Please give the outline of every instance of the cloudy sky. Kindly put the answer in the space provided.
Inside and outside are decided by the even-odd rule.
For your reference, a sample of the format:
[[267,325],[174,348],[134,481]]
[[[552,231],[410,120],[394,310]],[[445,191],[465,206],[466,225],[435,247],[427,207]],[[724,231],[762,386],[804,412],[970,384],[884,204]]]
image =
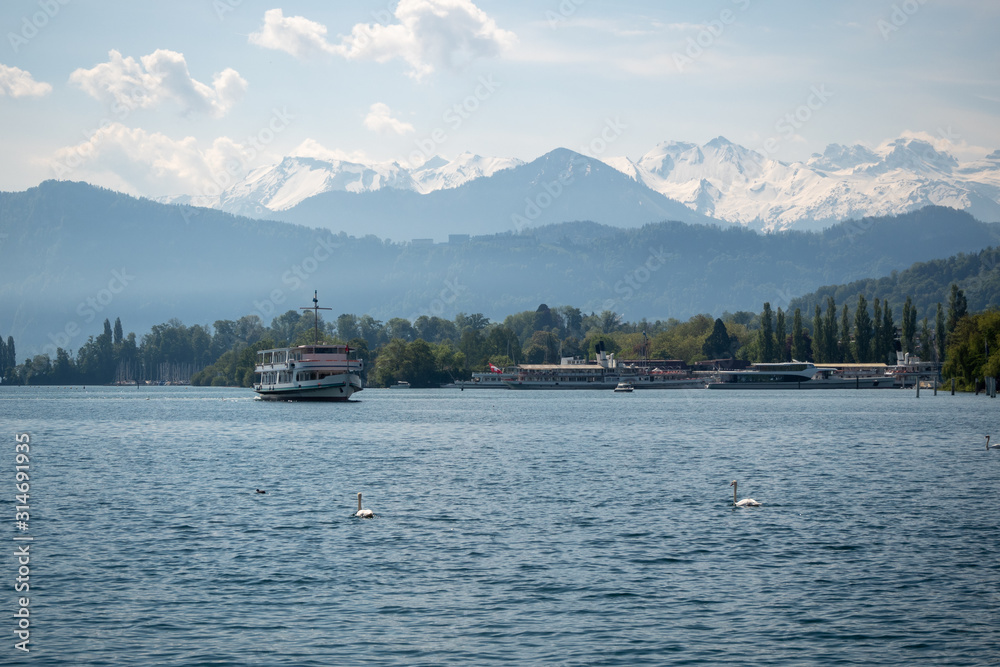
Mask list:
[[5,0],[0,6],[0,147],[0,190],[22,190],[49,178],[84,180],[139,195],[210,194],[215,184],[291,154],[416,164],[436,153],[451,158],[463,152],[531,160],[559,146],[601,157],[638,157],[666,139],[703,143],[720,135],[783,160],[800,160],[832,143],[878,144],[903,135],[924,135],[961,158],[1000,148],[1000,3],[982,0],[844,0],[837,2],[722,0],[695,3],[670,0],[403,0],[301,1],[278,5],[247,0],[185,0],[157,3],[98,0]]

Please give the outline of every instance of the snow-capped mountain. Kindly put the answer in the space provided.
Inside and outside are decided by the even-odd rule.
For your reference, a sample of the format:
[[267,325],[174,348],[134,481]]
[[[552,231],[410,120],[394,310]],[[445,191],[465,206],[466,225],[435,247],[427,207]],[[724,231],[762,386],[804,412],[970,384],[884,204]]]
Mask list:
[[416,190],[423,194],[438,190],[456,188],[474,179],[491,176],[500,171],[523,165],[523,161],[511,158],[486,158],[466,152],[449,162],[439,156],[432,158],[418,169],[413,171],[412,175],[417,185]]
[[[407,239],[418,237],[444,240],[451,234],[492,234],[571,221],[586,220],[619,227],[637,227],[666,220],[705,224],[716,222],[626,176],[599,160],[567,149],[556,149],[528,163],[498,171],[487,177],[474,178],[452,188],[440,188],[423,194],[415,190],[387,188],[357,193],[332,190],[311,197],[290,208],[257,217],[269,217],[310,227],[323,227],[360,236],[371,234],[382,238]],[[430,183],[454,174],[444,165],[432,165],[422,175]]]
[[929,205],[941,205],[968,211],[981,220],[1000,221],[1000,150],[977,162],[961,164],[954,156],[936,149],[927,141],[906,137],[887,142],[873,150],[861,145],[847,146],[832,144],[805,162],[783,163],[719,137],[701,146],[679,142],[664,142],[635,161],[625,158],[609,158],[606,163],[646,186],[705,215],[766,230],[819,228],[837,221],[864,216],[898,214]]
[[[903,213],[930,205],[940,205],[966,211],[983,221],[1000,221],[1000,150],[978,160],[964,163],[920,138],[907,137],[889,141],[873,149],[865,146],[832,144],[803,162],[782,162],[719,137],[702,145],[673,141],[661,143],[635,161],[626,157],[604,158],[600,161],[642,186],[683,205],[702,216],[764,230],[818,229],[846,219]],[[415,169],[396,162],[364,162],[292,155],[273,165],[259,167],[217,197],[179,196],[160,198],[163,203],[186,203],[253,217],[280,217],[313,197],[326,193],[368,194],[387,191],[383,199],[397,201],[393,191],[424,195],[460,188],[483,179],[507,183],[499,174],[526,165],[519,159],[484,157],[465,152],[451,161],[437,155]],[[624,181],[604,183],[603,200],[612,201],[624,195]],[[636,202],[646,195],[629,194]]]
[[257,217],[290,209],[309,198],[327,192],[365,193],[386,189],[410,191],[421,194],[458,187],[477,178],[488,177],[499,171],[523,165],[521,160],[509,158],[487,158],[464,152],[452,161],[436,155],[416,169],[410,169],[396,162],[375,162],[367,163],[289,155],[276,164],[258,167],[250,172],[240,181],[217,196],[175,196],[159,198],[160,203],[188,204],[220,209],[233,214]]

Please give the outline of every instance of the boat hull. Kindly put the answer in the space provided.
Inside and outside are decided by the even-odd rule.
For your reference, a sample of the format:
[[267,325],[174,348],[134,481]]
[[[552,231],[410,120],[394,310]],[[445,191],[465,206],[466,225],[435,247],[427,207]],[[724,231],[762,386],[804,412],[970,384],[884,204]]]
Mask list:
[[[616,389],[621,381],[616,378],[612,380],[587,382],[532,381],[512,381],[505,383],[509,388],[517,390],[565,390]],[[629,380],[634,390],[661,389],[701,389],[705,387],[704,381],[697,379],[681,379],[677,380]]]
[[765,390],[808,389],[812,390],[827,389],[886,389],[895,387],[891,378],[874,379],[870,378],[859,378],[857,379],[829,380],[805,380],[797,382],[717,382],[708,384],[708,389],[741,390]]
[[255,391],[261,400],[286,401],[326,401],[331,402],[346,401],[355,393],[362,390],[362,384],[359,376],[350,374],[346,379],[323,383],[319,385],[271,385],[255,387]]

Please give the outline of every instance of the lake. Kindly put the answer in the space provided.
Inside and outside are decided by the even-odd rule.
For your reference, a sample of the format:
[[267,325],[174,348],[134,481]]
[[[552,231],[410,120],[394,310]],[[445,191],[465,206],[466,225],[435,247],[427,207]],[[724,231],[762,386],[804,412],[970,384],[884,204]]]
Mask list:
[[[1000,649],[1000,450],[985,450],[985,433],[1000,441],[1000,400],[906,391],[726,391],[680,390],[547,392],[367,389],[345,404],[255,402],[251,390],[177,387],[1,388],[9,511],[4,603],[13,615],[19,595],[30,595],[30,655],[14,649],[16,620],[9,614],[1,656],[41,665],[470,665],[855,664],[996,665]],[[15,433],[30,433],[30,530],[14,526]],[[30,544],[30,593],[14,593],[15,545]],[[753,510],[732,508],[734,478],[741,495],[764,503]],[[358,491],[377,519],[354,519]]]

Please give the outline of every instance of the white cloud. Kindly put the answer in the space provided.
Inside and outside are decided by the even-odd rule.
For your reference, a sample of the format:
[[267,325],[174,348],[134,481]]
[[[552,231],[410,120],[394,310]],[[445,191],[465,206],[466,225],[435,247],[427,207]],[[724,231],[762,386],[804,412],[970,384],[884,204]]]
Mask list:
[[392,117],[390,108],[386,104],[378,102],[371,105],[369,113],[364,120],[364,124],[368,129],[381,134],[385,134],[394,133],[398,135],[403,135],[407,133],[413,132],[415,128],[412,124],[404,122]]
[[52,91],[52,86],[47,83],[34,81],[30,73],[15,67],[0,64],[0,96],[8,95],[13,98],[24,97],[40,97],[46,95]]
[[261,157],[255,148],[242,145],[227,137],[216,138],[208,148],[201,148],[193,136],[175,140],[161,133],[151,133],[139,128],[129,128],[119,123],[111,123],[94,133],[87,141],[59,149],[49,161],[48,165],[58,179],[86,180],[93,183],[123,182],[131,186],[128,190],[152,196],[181,193],[193,193],[199,195],[213,195],[239,180],[251,166],[250,162]]
[[327,161],[341,161],[359,163],[364,163],[373,161],[362,151],[357,151],[349,152],[338,149],[329,149],[323,146],[317,141],[308,137],[288,154],[291,156],[312,158]]
[[321,24],[299,16],[285,17],[281,9],[266,10],[264,17],[264,24],[260,30],[249,35],[249,43],[265,48],[284,51],[300,59],[309,59],[324,54],[332,54],[336,52],[334,47],[326,40],[327,28]]
[[[960,135],[956,133],[951,126],[937,128],[937,133],[906,130],[900,133],[900,138],[920,140],[929,143],[936,151],[948,153],[961,160],[968,161],[980,159],[984,157],[989,153],[990,149],[969,143]],[[894,140],[884,140],[878,147],[878,150],[886,150]]]
[[181,53],[161,49],[142,57],[138,62],[132,57],[125,58],[116,50],[109,51],[109,60],[90,69],[77,69],[70,76],[70,81],[96,99],[130,109],[154,107],[167,100],[172,100],[180,104],[185,113],[196,112],[210,114],[215,117],[224,116],[244,95],[248,84],[235,69],[228,68],[215,75],[211,86],[195,80],[190,74],[184,57]]
[[411,66],[410,76],[419,79],[439,68],[459,70],[476,58],[495,57],[517,44],[516,34],[499,28],[496,22],[470,0],[399,0],[394,13],[395,23],[356,24],[338,45],[327,41],[327,27],[299,16],[285,17],[280,9],[267,10],[263,28],[249,36],[250,42],[263,47],[285,51],[299,58],[308,58],[324,54],[335,54],[354,60],[372,60],[382,63],[399,58]]

